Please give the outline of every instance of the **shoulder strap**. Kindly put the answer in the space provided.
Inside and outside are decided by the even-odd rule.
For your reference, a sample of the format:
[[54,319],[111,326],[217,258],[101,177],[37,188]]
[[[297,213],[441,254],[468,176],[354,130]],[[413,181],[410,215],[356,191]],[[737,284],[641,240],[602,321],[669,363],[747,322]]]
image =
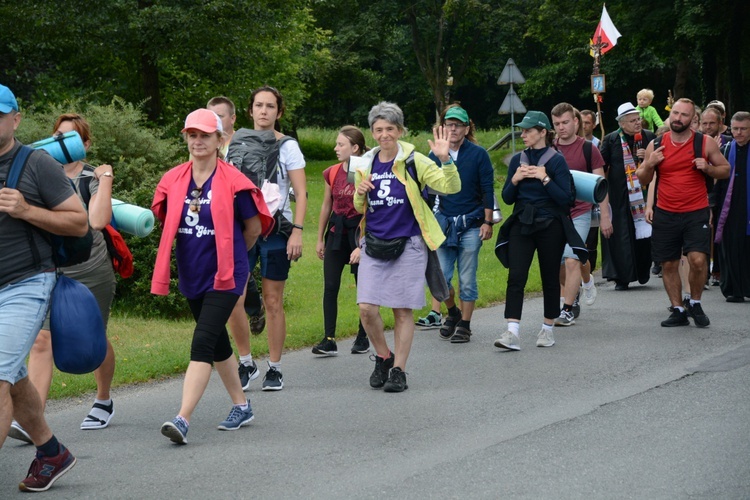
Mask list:
[[329,172],[328,178],[328,182],[331,187],[333,186],[334,179],[335,179],[339,171],[342,168],[343,164],[342,162],[331,167],[331,169]]
[[703,157],[703,148],[704,134],[696,131],[694,134],[694,139],[693,143],[694,149],[694,157],[699,158]]
[[585,140],[583,146],[583,152],[586,163],[588,173],[592,173],[592,165],[591,161],[592,153],[592,149],[593,145],[591,141]]
[[[545,153],[541,156],[537,162],[537,166],[544,166],[549,160],[553,158],[556,153],[557,155],[557,150],[553,147],[549,147]],[[522,150],[520,158],[520,163],[523,164],[525,163],[528,164],[530,160],[525,150]]]
[[[80,194],[87,208],[91,199],[90,184],[93,176],[85,176],[79,175],[79,180],[78,185]],[[84,164],[83,171],[93,172],[95,170],[90,165]]]
[[24,169],[33,150],[33,149],[25,145],[21,145],[14,157],[6,182],[6,187],[13,189],[17,189],[19,180]]
[[275,155],[275,160],[272,168],[266,172],[264,177],[266,180],[270,180],[275,179],[275,175],[278,170],[280,163],[280,150],[282,145],[289,140],[294,140],[294,138],[288,135],[284,135],[274,143],[274,148],[272,152],[269,156]]

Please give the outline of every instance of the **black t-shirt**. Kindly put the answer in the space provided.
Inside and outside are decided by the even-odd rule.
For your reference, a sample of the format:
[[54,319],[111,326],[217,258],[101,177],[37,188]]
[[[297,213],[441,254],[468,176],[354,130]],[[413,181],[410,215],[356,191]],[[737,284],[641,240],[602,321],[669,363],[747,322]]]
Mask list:
[[[6,213],[0,213],[0,277],[0,287],[25,279],[43,270],[55,269],[51,257],[51,248],[38,231],[32,229],[31,233],[38,249],[41,263],[35,264],[28,240],[28,223],[12,217]],[[35,151],[31,155],[20,179],[17,188],[23,195],[27,203],[31,205],[52,209],[66,200],[75,193],[61,165],[44,151]],[[12,150],[0,157],[0,179],[3,185],[8,177],[13,158],[21,143],[16,141]]]

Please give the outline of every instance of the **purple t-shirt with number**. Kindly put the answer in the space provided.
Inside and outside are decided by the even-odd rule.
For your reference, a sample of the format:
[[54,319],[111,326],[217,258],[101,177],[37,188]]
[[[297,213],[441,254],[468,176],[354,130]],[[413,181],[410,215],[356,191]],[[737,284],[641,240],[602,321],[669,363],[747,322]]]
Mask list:
[[[211,214],[212,183],[213,175],[204,184],[200,199],[200,211],[192,212],[189,207],[192,197],[188,194],[197,187],[192,178],[183,205],[183,211],[176,239],[176,257],[180,292],[189,299],[196,299],[213,290],[214,280],[217,269],[217,251],[215,239],[215,231]],[[244,290],[249,271],[245,241],[242,232],[242,221],[256,216],[258,211],[249,191],[240,191],[235,198],[235,217],[233,227],[234,276],[236,288],[225,291],[241,295]]]
[[393,161],[382,163],[376,155],[374,159],[371,172],[374,189],[368,193],[368,206],[366,216],[366,231],[381,239],[391,239],[401,237],[409,237],[422,234],[414,215],[413,210],[406,194],[406,188],[396,177],[392,171]]

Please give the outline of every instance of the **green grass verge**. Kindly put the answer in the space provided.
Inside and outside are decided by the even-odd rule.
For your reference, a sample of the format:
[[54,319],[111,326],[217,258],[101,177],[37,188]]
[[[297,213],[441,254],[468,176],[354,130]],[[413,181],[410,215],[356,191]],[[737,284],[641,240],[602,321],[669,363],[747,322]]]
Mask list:
[[[322,263],[314,253],[317,231],[317,223],[324,190],[323,170],[335,162],[332,147],[336,135],[335,131],[315,129],[309,131],[310,137],[306,137],[307,130],[300,131],[301,141],[328,142],[331,146],[331,160],[309,161],[306,168],[309,196],[308,211],[305,222],[303,258],[292,265],[284,296],[288,335],[284,347],[291,350],[310,346],[321,339],[323,332],[322,301],[323,277]],[[162,379],[185,371],[189,359],[190,344],[194,323],[186,320],[146,319],[115,314],[109,321],[109,336],[115,348],[117,363],[114,382],[114,387]],[[481,250],[478,275],[479,299],[476,307],[484,307],[504,300],[507,271],[499,263],[494,254],[494,239],[485,242]],[[346,269],[340,292],[337,336],[341,338],[355,335],[358,324],[358,310],[356,306],[356,291],[353,278]],[[96,387],[93,375],[71,375],[55,371],[49,397],[53,399],[78,396],[93,392]],[[496,193],[500,192],[508,168],[502,160],[511,152],[505,148],[491,154],[496,174]],[[268,354],[266,332],[251,339],[253,356],[262,356]],[[478,133],[479,143],[485,147],[492,145],[505,132],[489,131]],[[423,133],[405,138],[416,145],[419,151],[428,152],[427,141],[432,134]],[[533,264],[526,291],[536,292],[541,289],[537,266]],[[393,318],[390,310],[384,309],[383,315],[387,329],[393,326]],[[426,308],[414,314],[424,315],[429,309],[429,294]],[[510,208],[503,205],[503,212],[507,216]],[[498,324],[502,324],[502,317],[497,317]]]

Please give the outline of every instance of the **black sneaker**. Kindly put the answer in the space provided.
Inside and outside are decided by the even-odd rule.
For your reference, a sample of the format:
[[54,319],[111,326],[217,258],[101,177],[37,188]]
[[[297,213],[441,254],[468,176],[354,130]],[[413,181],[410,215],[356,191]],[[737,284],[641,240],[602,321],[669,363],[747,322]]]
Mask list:
[[319,344],[315,345],[312,349],[312,353],[319,355],[328,356],[333,356],[338,354],[337,347],[334,337],[325,337]]
[[688,316],[692,317],[696,326],[701,328],[709,326],[710,320],[704,312],[700,303],[696,303],[691,306],[688,300],[686,307],[686,311]]
[[573,318],[575,319],[579,317],[580,315],[581,308],[579,300],[580,296],[580,287],[579,290],[576,296],[572,305],[572,310]]
[[687,312],[678,310],[673,308],[672,312],[667,320],[662,321],[661,324],[662,327],[669,327],[686,326],[690,324],[688,317]]
[[238,371],[241,384],[244,392],[245,391],[249,390],[251,381],[256,379],[259,375],[259,370],[254,360],[253,359],[250,366],[246,366],[240,362],[238,367]]
[[390,371],[390,376],[383,386],[384,392],[403,392],[404,390],[408,389],[408,385],[406,383],[406,374],[399,367],[395,367]]
[[351,354],[360,354],[369,352],[370,345],[369,340],[366,335],[358,335],[355,339],[351,349]]
[[269,369],[266,374],[263,381],[262,386],[262,391],[279,391],[283,389],[283,377],[280,371],[273,367],[269,367]]
[[662,272],[662,266],[656,263],[655,262],[651,268],[651,273],[654,275],[660,276]]
[[389,371],[393,366],[395,358],[394,354],[392,352],[389,358],[384,360],[384,359],[376,355],[371,355],[370,359],[375,361],[375,368],[370,378],[370,384],[372,388],[382,388],[388,379]]
[[447,316],[442,327],[440,328],[439,333],[439,337],[443,340],[450,340],[454,333],[456,329],[457,323],[463,318],[459,309],[459,313],[455,316]]

